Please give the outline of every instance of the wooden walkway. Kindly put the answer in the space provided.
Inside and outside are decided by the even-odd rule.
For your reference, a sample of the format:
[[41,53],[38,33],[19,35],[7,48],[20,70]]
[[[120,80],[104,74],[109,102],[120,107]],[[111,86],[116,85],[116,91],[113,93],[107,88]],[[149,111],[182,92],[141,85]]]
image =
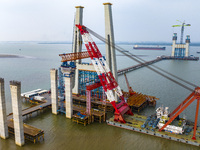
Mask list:
[[[47,99],[43,102],[45,103],[41,103],[37,105],[33,105],[32,107],[27,108],[23,110],[22,111],[22,116],[25,116],[41,110],[44,108],[45,108],[51,105],[51,101],[50,96],[49,94],[45,94],[42,96],[46,98]],[[12,113],[8,115],[7,118],[9,120],[13,118],[13,114]]]

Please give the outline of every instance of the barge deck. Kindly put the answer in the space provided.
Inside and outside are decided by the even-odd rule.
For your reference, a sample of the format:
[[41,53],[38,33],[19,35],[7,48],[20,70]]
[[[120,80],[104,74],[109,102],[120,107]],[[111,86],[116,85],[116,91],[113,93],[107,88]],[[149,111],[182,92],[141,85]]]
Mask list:
[[192,140],[193,131],[192,131],[186,135],[187,134],[176,134],[168,132],[163,132],[165,131],[159,132],[158,130],[160,129],[156,129],[152,130],[152,127],[142,128],[141,125],[143,125],[147,118],[146,116],[138,115],[139,114],[134,114],[134,116],[129,116],[125,115],[125,117],[126,123],[122,123],[116,122],[114,120],[114,116],[106,121],[108,125],[112,125],[113,126],[130,130],[146,134],[159,137],[166,139],[171,140],[188,144],[200,147],[200,127],[197,128],[196,136],[196,140]]

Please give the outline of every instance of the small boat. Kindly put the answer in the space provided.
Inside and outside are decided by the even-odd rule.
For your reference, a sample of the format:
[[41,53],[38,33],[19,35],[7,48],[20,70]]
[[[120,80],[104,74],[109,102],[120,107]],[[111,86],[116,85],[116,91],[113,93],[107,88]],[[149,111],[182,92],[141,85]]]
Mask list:
[[200,51],[197,51],[197,53],[200,53]]
[[160,46],[154,47],[149,47],[141,46],[141,47],[137,45],[136,44],[133,48],[133,49],[142,50],[165,50],[166,47],[158,47]]

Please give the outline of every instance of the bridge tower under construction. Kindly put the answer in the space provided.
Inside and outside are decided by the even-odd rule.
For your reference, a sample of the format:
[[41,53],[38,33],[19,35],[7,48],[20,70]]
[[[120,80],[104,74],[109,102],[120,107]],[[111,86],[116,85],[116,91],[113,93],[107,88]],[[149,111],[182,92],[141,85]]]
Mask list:
[[190,37],[188,34],[186,37],[185,43],[176,43],[177,41],[177,33],[174,33],[173,36],[172,41],[173,39],[172,48],[172,52],[171,56],[173,57],[180,58],[188,57],[189,55],[189,47],[190,41]]

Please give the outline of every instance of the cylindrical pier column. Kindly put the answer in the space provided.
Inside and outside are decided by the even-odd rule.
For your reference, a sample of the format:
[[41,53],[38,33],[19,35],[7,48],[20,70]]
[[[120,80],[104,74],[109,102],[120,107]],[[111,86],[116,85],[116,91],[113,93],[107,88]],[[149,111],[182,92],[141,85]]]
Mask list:
[[6,110],[5,95],[4,80],[3,78],[0,78],[0,134],[1,138],[5,139],[8,138],[9,134],[8,135],[8,130],[7,119]]
[[20,146],[23,146],[25,144],[24,133],[23,125],[22,110],[21,92],[21,82],[15,81],[10,81],[10,85],[11,95],[12,103],[13,119],[14,123],[15,139],[15,143]]
[[58,112],[57,113],[58,107],[58,85],[57,74],[57,70],[55,69],[51,69],[50,71],[51,85],[51,98],[52,108],[52,112],[53,114],[57,114]]

